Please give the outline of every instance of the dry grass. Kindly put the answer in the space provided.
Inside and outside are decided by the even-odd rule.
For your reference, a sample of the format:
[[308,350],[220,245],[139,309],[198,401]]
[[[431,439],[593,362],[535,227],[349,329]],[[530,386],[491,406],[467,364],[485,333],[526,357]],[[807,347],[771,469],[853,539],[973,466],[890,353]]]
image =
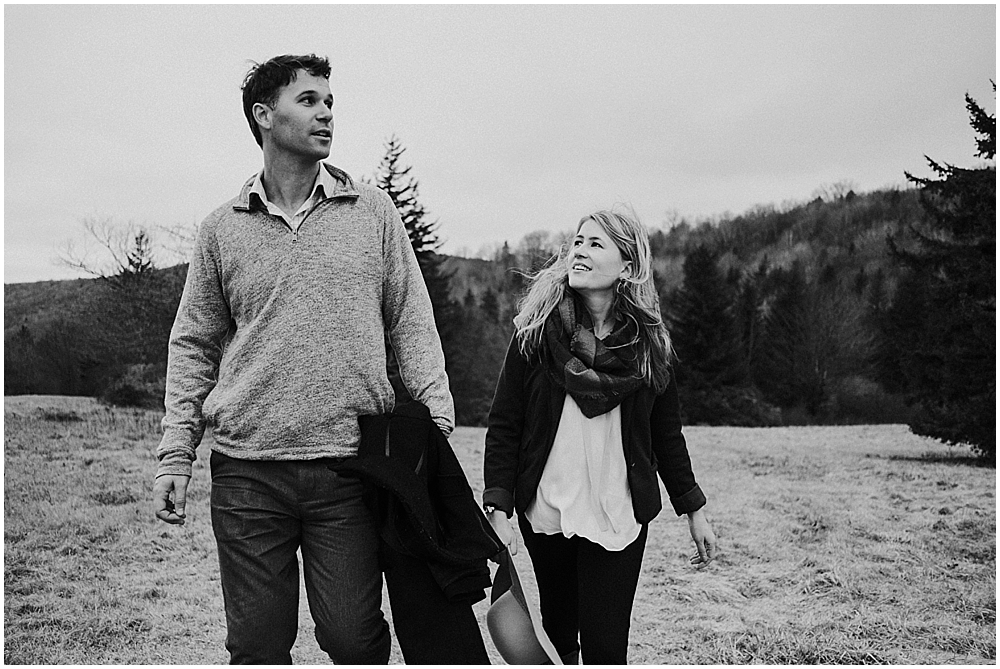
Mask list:
[[[698,572],[685,565],[690,546],[686,523],[667,510],[652,524],[634,613],[630,659],[635,664],[995,663],[996,470],[977,466],[962,453],[911,435],[901,425],[770,429],[688,428],[687,434],[697,474],[710,499],[709,513],[724,553],[710,569]],[[229,659],[224,647],[225,627],[214,542],[209,521],[207,457],[196,463],[186,526],[177,529],[153,521],[148,504],[160,416],[154,412],[110,410],[82,398],[5,398],[5,545],[4,659],[7,664],[223,664]],[[476,489],[481,490],[482,429],[459,428],[452,441]],[[296,663],[323,664],[329,661],[316,645],[303,596],[299,639],[292,653]],[[527,588],[534,589],[526,554],[517,557]],[[402,662],[395,645],[391,662]],[[501,660],[487,640],[493,661]],[[485,601],[475,607],[482,620]]]

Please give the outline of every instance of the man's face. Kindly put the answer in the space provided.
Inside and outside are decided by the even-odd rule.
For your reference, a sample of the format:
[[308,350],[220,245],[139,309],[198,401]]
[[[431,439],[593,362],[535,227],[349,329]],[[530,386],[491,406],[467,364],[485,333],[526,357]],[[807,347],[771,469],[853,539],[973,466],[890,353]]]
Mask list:
[[333,97],[327,80],[310,74],[304,70],[299,70],[295,79],[282,89],[273,108],[268,110],[267,117],[270,121],[270,135],[272,147],[283,153],[318,161],[329,157],[333,137]]

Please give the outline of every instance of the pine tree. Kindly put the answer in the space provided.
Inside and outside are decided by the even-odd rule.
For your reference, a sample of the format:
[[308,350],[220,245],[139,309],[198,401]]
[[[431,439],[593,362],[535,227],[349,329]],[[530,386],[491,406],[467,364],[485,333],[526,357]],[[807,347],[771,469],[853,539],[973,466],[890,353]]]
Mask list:
[[127,251],[125,262],[117,276],[126,279],[136,279],[147,276],[150,271],[154,269],[151,242],[144,230],[139,230],[134,238],[132,247]]
[[740,425],[775,425],[779,417],[775,409],[764,402],[759,392],[750,385],[740,330],[734,317],[731,289],[719,268],[716,253],[706,246],[697,246],[686,258],[683,266],[684,282],[661,311],[669,315],[671,335],[679,359],[676,367],[680,398],[685,420],[692,423]]
[[744,361],[739,346],[739,336],[732,312],[733,300],[724,277],[718,267],[716,254],[706,246],[699,246],[686,257],[683,267],[684,283],[674,295],[669,308],[672,323],[671,332],[682,370],[680,378],[686,380],[693,386],[737,385],[745,381]]
[[768,400],[782,407],[791,407],[802,402],[817,403],[817,397],[809,398],[805,391],[811,384],[807,381],[811,373],[805,352],[808,287],[803,266],[796,260],[789,269],[777,268],[767,274],[769,300],[759,343],[760,351],[753,364],[752,375],[755,383],[762,391]]
[[433,305],[440,332],[454,317],[454,305],[450,296],[450,278],[442,269],[443,258],[438,253],[441,243],[436,231],[439,223],[429,220],[426,209],[419,199],[419,182],[410,175],[413,166],[403,166],[402,156],[406,149],[394,134],[385,144],[385,153],[375,174],[375,184],[389,196],[400,215],[417,259]]
[[[968,169],[926,159],[937,178],[919,178],[907,173],[907,178],[919,187],[926,220],[910,226],[910,243],[898,237],[889,237],[891,254],[907,268],[907,275],[888,316],[887,336],[895,339],[895,355],[910,401],[919,408],[910,427],[915,433],[935,438],[950,444],[970,444],[981,456],[995,460],[995,287],[996,165]],[[995,115],[989,115],[967,94],[965,98],[971,124],[977,135],[977,156],[991,161],[995,156]]]
[[[441,243],[436,231],[437,222],[429,220],[425,207],[419,200],[419,183],[410,174],[412,166],[403,165],[402,156],[406,149],[394,134],[385,144],[385,153],[376,172],[374,184],[388,195],[399,213],[416,257],[432,303],[435,321],[447,362],[450,356],[459,322],[460,306],[450,297],[450,277],[442,268],[443,258],[437,253]],[[399,377],[398,363],[386,337],[387,351],[387,373],[396,393],[397,401],[405,401],[410,397]]]

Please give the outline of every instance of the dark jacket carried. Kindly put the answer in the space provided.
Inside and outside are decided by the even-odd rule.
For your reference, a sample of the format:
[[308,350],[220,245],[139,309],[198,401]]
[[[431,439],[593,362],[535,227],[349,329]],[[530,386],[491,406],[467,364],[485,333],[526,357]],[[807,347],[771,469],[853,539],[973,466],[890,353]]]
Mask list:
[[448,441],[434,423],[426,406],[417,402],[410,402],[397,407],[392,414],[359,417],[361,439],[358,454],[332,467],[339,473],[356,475],[365,482],[364,500],[374,514],[382,537],[391,548],[426,561],[436,581],[449,599],[475,602],[483,599],[491,582],[487,559],[496,555],[503,547],[478,505],[464,472]]
[[[551,381],[543,365],[534,357],[528,361],[519,351],[515,337],[510,343],[489,416],[485,455],[483,503],[504,510],[509,516],[515,508],[520,515],[528,508],[536,495],[538,484],[555,438],[566,395],[564,390]],[[660,395],[644,384],[621,402],[622,439],[634,514],[639,523],[649,523],[662,509],[657,472],[664,484],[675,512],[680,515],[699,509],[705,504],[705,497],[695,479],[682,430],[676,384],[674,378]]]

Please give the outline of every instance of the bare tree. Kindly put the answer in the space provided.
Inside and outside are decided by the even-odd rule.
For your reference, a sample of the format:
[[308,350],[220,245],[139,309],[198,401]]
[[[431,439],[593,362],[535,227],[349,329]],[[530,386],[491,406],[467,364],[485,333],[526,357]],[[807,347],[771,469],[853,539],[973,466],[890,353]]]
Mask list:
[[59,255],[60,261],[66,266],[113,284],[118,284],[149,271],[155,268],[152,240],[146,229],[131,222],[119,223],[108,217],[101,218],[89,217],[80,221],[85,233],[79,244],[71,240],[65,244]]
[[109,348],[108,357],[124,364],[160,362],[165,358],[166,342],[176,309],[183,281],[183,272],[159,270],[154,249],[154,242],[148,229],[131,222],[121,223],[109,218],[90,217],[81,222],[85,234],[80,244],[68,243],[59,256],[64,264],[101,280],[101,289],[93,292],[87,304],[78,306],[87,313],[76,314],[90,324],[90,329],[104,334],[101,348]]
[[819,197],[826,202],[840,201],[844,199],[857,188],[857,183],[847,178],[833,183],[821,185],[813,192],[813,198]]
[[59,252],[58,260],[63,265],[108,282],[117,284],[132,279],[153,269],[186,263],[189,258],[197,236],[198,226],[185,224],[144,226],[131,221],[123,223],[108,217],[87,217],[80,222],[83,232],[80,239],[68,241]]
[[160,242],[161,250],[173,261],[168,264],[183,264],[189,261],[195,245],[199,228],[197,224],[175,224],[169,226],[161,225],[155,226]]

